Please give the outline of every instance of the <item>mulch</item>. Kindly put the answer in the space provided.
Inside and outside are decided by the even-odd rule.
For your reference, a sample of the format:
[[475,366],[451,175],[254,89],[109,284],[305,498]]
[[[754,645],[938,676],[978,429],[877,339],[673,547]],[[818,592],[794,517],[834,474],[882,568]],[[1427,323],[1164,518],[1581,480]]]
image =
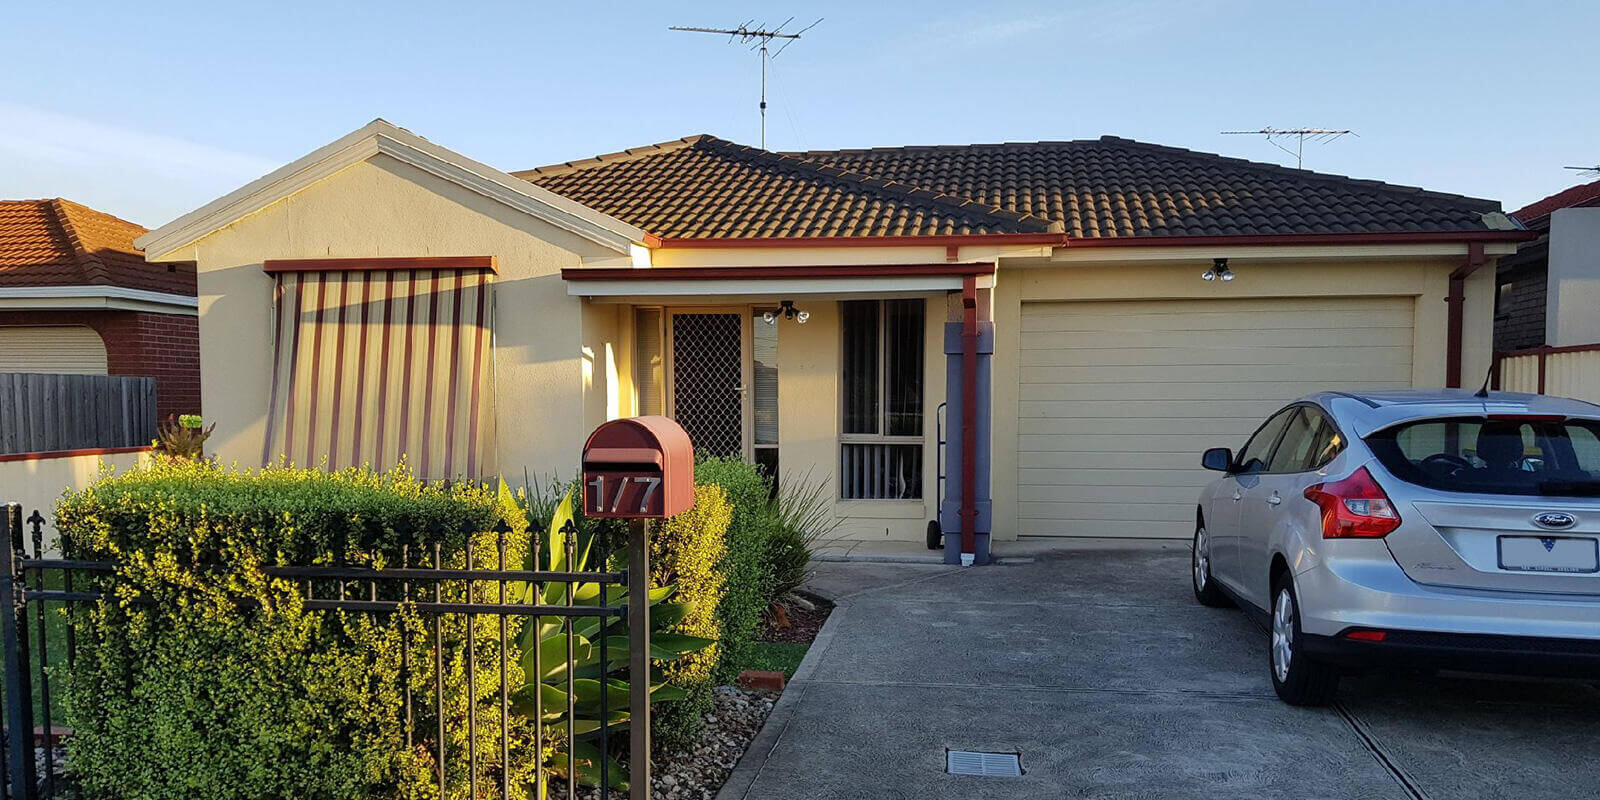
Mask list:
[[792,606],[787,609],[788,627],[777,627],[771,618],[765,621],[761,630],[757,632],[756,639],[760,641],[787,643],[812,643],[832,610],[832,604],[815,596],[806,597],[816,605],[814,611]]

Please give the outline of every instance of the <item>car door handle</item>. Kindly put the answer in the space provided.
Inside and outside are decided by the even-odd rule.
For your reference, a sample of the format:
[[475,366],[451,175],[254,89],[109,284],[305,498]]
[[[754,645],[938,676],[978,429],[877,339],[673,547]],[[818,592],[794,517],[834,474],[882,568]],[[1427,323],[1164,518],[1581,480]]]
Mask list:
[[1236,489],[1232,496],[1233,502],[1239,502],[1242,498],[1242,493]]
[[1280,505],[1282,502],[1281,496],[1276,492],[1275,492],[1265,500],[1267,504],[1274,506]]

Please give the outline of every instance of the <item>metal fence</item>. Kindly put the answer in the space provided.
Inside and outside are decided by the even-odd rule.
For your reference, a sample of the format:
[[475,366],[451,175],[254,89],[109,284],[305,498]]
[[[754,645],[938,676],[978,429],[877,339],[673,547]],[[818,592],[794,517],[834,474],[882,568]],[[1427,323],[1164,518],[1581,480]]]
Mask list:
[[[505,529],[501,530],[494,565],[475,565],[469,548],[465,568],[445,568],[440,547],[419,555],[406,551],[398,568],[279,566],[262,568],[266,575],[303,583],[307,610],[383,616],[410,611],[422,616],[432,641],[423,643],[433,661],[434,689],[415,697],[409,680],[405,680],[404,715],[407,748],[434,739],[437,784],[443,797],[448,779],[466,772],[470,798],[511,796],[508,728],[512,707],[505,676],[516,621],[556,617],[565,640],[565,724],[549,731],[552,741],[565,733],[568,765],[575,765],[576,667],[574,621],[597,618],[602,626],[629,618],[629,606],[604,604],[610,586],[629,586],[633,616],[649,618],[644,603],[646,571],[598,572],[534,571],[507,568]],[[26,534],[20,504],[0,505],[0,610],[0,642],[3,646],[5,726],[0,775],[5,800],[42,800],[64,788],[52,760],[52,675],[72,670],[79,649],[75,619],[80,607],[102,600],[97,580],[117,570],[116,563],[44,557],[43,519],[36,510],[29,518],[31,537]],[[497,707],[483,720],[477,698],[478,658],[464,657],[467,684],[466,759],[448,760],[443,667],[447,657],[443,620],[453,615],[466,618],[466,647],[475,641],[476,617],[498,617],[499,689]],[[499,781],[481,781],[477,730],[482,724],[499,725]],[[649,797],[648,737],[634,730],[629,774],[644,781],[633,785],[630,797]],[[648,623],[629,626],[630,663],[638,686],[648,687],[648,662],[636,655],[649,653]],[[550,791],[548,767],[536,762],[531,797],[577,796],[576,780]],[[46,628],[52,611],[66,616],[64,652],[54,652]],[[634,691],[627,705],[628,719],[648,730],[649,712],[638,708],[648,688]],[[599,583],[598,605],[574,604],[574,586]],[[532,604],[508,602],[507,585],[524,582],[534,588]],[[534,713],[536,761],[548,740],[544,713]],[[561,605],[537,605],[546,585],[566,585]],[[437,730],[420,730],[415,709],[431,702]],[[612,798],[611,777],[603,762],[598,766],[600,800]],[[531,650],[533,681],[547,674],[538,645]],[[613,719],[608,693],[599,691],[599,720]],[[599,753],[611,751],[608,725],[599,725]],[[610,664],[606,635],[595,643],[601,665]],[[575,563],[576,535],[565,536],[568,564]],[[402,646],[401,674],[409,675],[411,646]],[[645,548],[642,529],[629,549],[634,557]],[[597,540],[601,565],[606,563],[608,543]],[[43,746],[42,768],[36,765],[36,746]]]
[[72,375],[21,373],[0,373],[0,454],[44,452],[92,448],[116,448],[148,445],[155,436],[157,423],[155,378],[94,375]]
[[1600,404],[1600,344],[1535,348],[1495,354],[1491,381],[1493,388],[1514,391],[1574,398]]

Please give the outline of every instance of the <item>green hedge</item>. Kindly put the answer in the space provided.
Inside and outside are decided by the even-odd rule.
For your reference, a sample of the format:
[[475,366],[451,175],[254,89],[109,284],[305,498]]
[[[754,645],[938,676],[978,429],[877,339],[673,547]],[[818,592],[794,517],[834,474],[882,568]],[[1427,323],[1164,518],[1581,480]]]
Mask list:
[[[415,614],[368,615],[309,612],[303,607],[303,585],[264,576],[261,566],[279,564],[398,564],[402,551],[427,552],[439,541],[447,567],[464,565],[470,546],[477,564],[492,564],[498,521],[512,525],[508,561],[520,565],[526,552],[525,517],[506,497],[472,485],[423,485],[401,470],[379,475],[352,469],[338,473],[270,468],[251,474],[186,461],[113,476],[60,501],[56,519],[71,557],[117,561],[120,567],[99,586],[120,599],[101,602],[78,616],[78,659],[66,682],[70,769],[88,796],[113,800],[305,798],[436,798],[432,741],[406,746],[404,689],[409,679],[418,731],[434,730],[433,687],[438,677],[423,645],[430,631]],[[463,618],[445,617],[444,709],[450,778],[445,797],[466,797],[466,641],[473,636],[479,720],[497,718],[499,650],[496,622],[485,615],[469,635]],[[538,752],[530,726],[514,718],[508,742],[513,790],[522,796]],[[500,776],[498,725],[479,725],[480,781],[497,784]],[[412,643],[408,671],[401,670],[403,642]],[[508,681],[521,685],[522,673],[513,658]],[[318,597],[338,590],[324,584]]]
[[[695,489],[694,507],[654,526],[650,529],[651,586],[674,586],[672,600],[689,606],[683,618],[670,631],[719,641],[721,624],[717,613],[727,588],[727,577],[721,569],[731,521],[736,513],[725,491],[716,485],[698,485]],[[724,656],[719,643],[671,663],[656,663],[666,681],[684,690],[688,696],[681,701],[653,706],[652,734],[668,749],[680,749],[691,745],[704,724],[704,717],[712,708],[713,675]]]
[[720,568],[726,578],[727,588],[718,609],[722,655],[713,676],[717,683],[731,683],[737,676],[739,666],[749,660],[748,650],[769,605],[771,598],[766,552],[777,527],[769,508],[771,484],[758,467],[735,458],[702,458],[696,465],[696,483],[721,486],[735,509],[727,534],[726,552]]

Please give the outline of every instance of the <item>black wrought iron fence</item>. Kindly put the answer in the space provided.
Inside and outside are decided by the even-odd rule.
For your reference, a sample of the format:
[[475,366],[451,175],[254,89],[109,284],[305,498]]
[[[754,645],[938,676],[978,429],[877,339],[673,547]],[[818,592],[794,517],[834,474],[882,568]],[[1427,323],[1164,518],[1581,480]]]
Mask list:
[[[576,621],[598,619],[602,629],[612,621],[628,619],[628,606],[606,604],[619,595],[606,589],[629,585],[628,572],[518,570],[506,563],[506,530],[501,530],[494,564],[475,564],[470,546],[464,568],[447,568],[439,546],[420,554],[406,551],[399,566],[384,568],[328,566],[275,566],[262,568],[266,576],[292,580],[304,585],[307,610],[383,616],[414,612],[422,618],[432,642],[423,642],[433,662],[433,691],[413,692],[411,680],[403,680],[406,747],[433,740],[435,776],[441,797],[449,796],[448,783],[466,771],[469,798],[512,797],[509,744],[512,704],[507,681],[508,659],[520,621],[555,618],[565,639],[565,708],[564,731],[546,730],[545,713],[534,712],[534,785],[525,788],[532,798],[579,795],[578,780],[557,778],[566,785],[551,792],[551,770],[541,761],[545,743],[564,741],[566,772],[576,773],[577,695]],[[5,800],[39,800],[57,795],[63,784],[51,754],[56,741],[51,680],[63,670],[71,671],[78,654],[76,617],[83,606],[105,600],[96,580],[117,570],[117,563],[46,557],[41,515],[34,511],[28,536],[19,504],[6,504],[0,531],[0,643],[3,647],[5,721],[0,776]],[[445,620],[454,615],[465,618],[468,634],[461,646],[472,647],[478,616],[497,618],[499,698],[489,720],[481,719],[477,689],[477,657],[465,657],[467,700],[465,763],[448,758],[444,682],[446,653]],[[623,708],[611,708],[610,691],[598,691],[598,750],[602,757],[597,776],[599,800],[611,799],[614,781],[603,761],[612,748],[607,722]],[[480,763],[478,729],[483,724],[499,725],[499,769],[488,775]],[[647,737],[643,753],[631,753],[632,774],[646,782],[633,787],[632,797],[648,796]],[[649,652],[647,626],[630,626],[630,655]],[[541,646],[531,647],[532,681],[542,681],[546,672]],[[648,725],[649,712],[634,708],[644,695],[635,691],[627,704],[628,719]],[[575,603],[574,586],[598,584],[596,604]],[[433,730],[419,731],[418,705],[431,702]],[[602,672],[610,662],[606,634],[594,642]],[[566,587],[560,604],[539,603],[550,585]],[[528,602],[514,602],[508,586],[533,586]],[[402,645],[401,675],[409,675],[412,647]],[[56,626],[65,641],[51,642],[52,613],[66,618]],[[577,536],[564,536],[568,564],[573,564]],[[598,541],[600,565],[608,563],[607,543]],[[533,552],[540,551],[535,528]],[[648,686],[648,676],[633,676]],[[641,659],[629,658],[636,670]]]

